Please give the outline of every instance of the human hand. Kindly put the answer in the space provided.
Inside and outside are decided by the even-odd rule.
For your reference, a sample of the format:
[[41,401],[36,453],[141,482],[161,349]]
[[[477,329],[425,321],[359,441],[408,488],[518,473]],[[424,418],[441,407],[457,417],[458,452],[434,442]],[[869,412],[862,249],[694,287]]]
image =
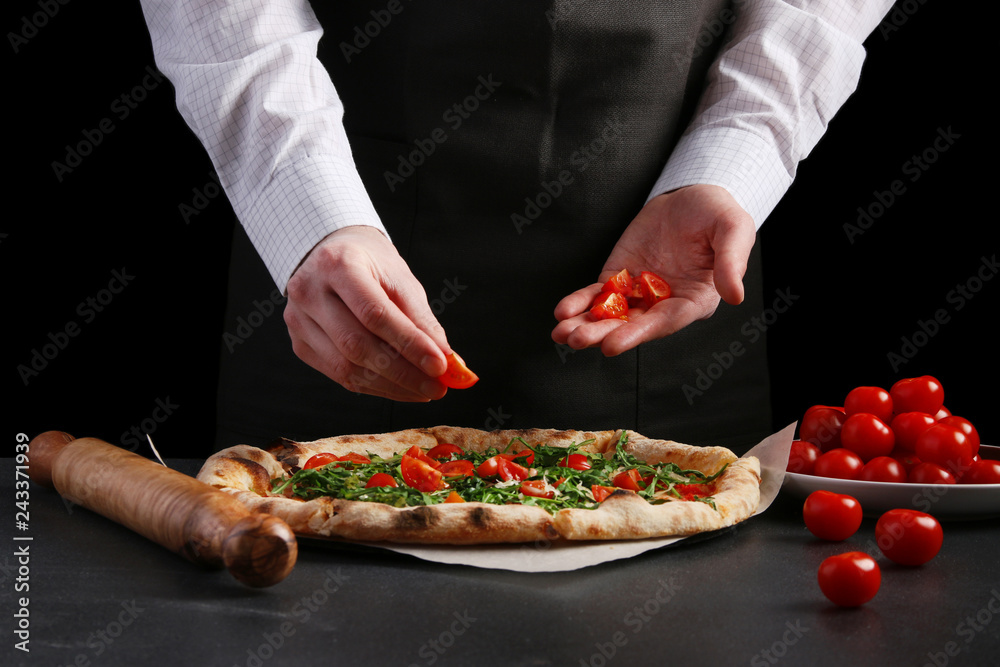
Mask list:
[[[555,316],[559,322],[552,332],[552,339],[575,349],[599,346],[606,356],[615,356],[646,342],[670,335],[697,320],[706,319],[714,313],[721,299],[732,305],[740,304],[744,297],[742,280],[755,239],[755,225],[751,217],[723,187],[709,185],[692,185],[656,197],[649,201],[629,225],[612,251],[596,283],[577,291],[562,299],[556,307]],[[658,274],[671,286],[671,297],[646,310],[630,309],[628,322],[619,319],[593,320],[588,309],[605,281],[626,267],[630,273],[648,270]]]
[[422,287],[387,237],[376,228],[352,225],[329,235],[312,250],[287,283],[288,301],[283,313],[295,354],[303,361],[351,391],[375,395],[402,401],[426,401],[443,397],[448,389],[435,378],[446,371],[446,355],[451,352],[443,329],[434,316]]

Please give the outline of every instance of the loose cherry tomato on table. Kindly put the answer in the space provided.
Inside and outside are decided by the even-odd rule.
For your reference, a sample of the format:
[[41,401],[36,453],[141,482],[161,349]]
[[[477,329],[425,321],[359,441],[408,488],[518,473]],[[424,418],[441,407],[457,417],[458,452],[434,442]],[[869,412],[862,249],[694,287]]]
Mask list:
[[896,414],[915,411],[934,415],[942,408],[944,399],[944,390],[940,382],[932,376],[925,375],[919,377],[902,379],[893,384],[889,391]]
[[831,541],[841,541],[853,535],[861,525],[863,516],[861,504],[851,496],[824,490],[818,490],[811,493],[806,499],[803,506],[803,519],[809,531],[818,538]]
[[924,564],[936,556],[943,544],[943,531],[938,521],[931,515],[911,509],[894,509],[886,512],[878,519],[875,531],[877,545],[884,555],[892,561],[902,565],[913,566]]
[[408,455],[403,455],[400,466],[403,481],[409,486],[423,492],[433,492],[444,488],[443,474],[438,470],[424,461]]
[[947,484],[956,484],[957,480],[951,472],[936,464],[928,462],[920,462],[911,469],[908,474],[908,479],[909,483],[934,485]]
[[452,352],[447,358],[447,367],[445,373],[437,378],[443,384],[447,387],[455,389],[465,389],[470,387],[477,383],[479,379],[477,375],[469,369],[462,358],[456,353]]
[[881,571],[875,560],[866,553],[854,551],[829,557],[822,562],[818,570],[818,582],[821,590],[830,601],[839,606],[848,607],[857,607],[870,601],[877,593],[881,584]]
[[961,477],[960,482],[963,484],[1000,484],[1000,461],[985,459],[981,459],[973,462],[969,468]]
[[899,461],[889,456],[880,456],[872,459],[865,464],[857,479],[863,481],[889,482],[892,483],[905,483],[907,480],[907,474],[905,469]]
[[365,486],[366,488],[387,487],[398,487],[398,484],[392,476],[382,471],[371,476]]
[[815,462],[821,454],[821,450],[815,444],[802,440],[796,440],[792,442],[788,462],[786,466],[786,471],[789,472],[809,475],[813,474]]
[[972,450],[970,438],[961,429],[942,423],[938,423],[922,432],[915,443],[915,453],[922,461],[936,464],[952,472],[962,469],[972,463],[974,454]]
[[848,416],[843,425],[841,433],[841,442],[843,447],[857,454],[865,463],[878,456],[888,455],[893,450],[895,443],[895,436],[889,427],[875,415],[868,413],[855,413]]
[[331,463],[339,461],[339,457],[337,455],[330,453],[321,453],[315,455],[308,459],[302,469],[313,469],[320,468]]
[[915,450],[916,441],[920,434],[928,428],[936,423],[936,419],[931,414],[920,412],[904,412],[896,415],[889,425],[895,436],[895,443],[897,448],[911,452]]
[[858,455],[851,451],[844,448],[837,448],[824,453],[815,461],[813,474],[817,476],[851,480],[857,478],[863,468],[864,463]]
[[856,413],[868,413],[873,414],[886,424],[892,420],[893,412],[893,403],[889,392],[880,387],[870,386],[862,386],[852,389],[848,394],[843,405],[845,414],[849,416]]
[[842,409],[829,406],[813,406],[806,411],[799,425],[799,439],[815,444],[824,452],[841,447],[841,432],[842,426],[847,417]]

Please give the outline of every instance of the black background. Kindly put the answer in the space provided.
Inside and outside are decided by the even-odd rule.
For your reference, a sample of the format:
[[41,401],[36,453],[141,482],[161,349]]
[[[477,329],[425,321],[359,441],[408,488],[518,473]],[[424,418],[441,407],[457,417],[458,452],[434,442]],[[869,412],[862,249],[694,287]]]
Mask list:
[[[234,213],[222,195],[186,221],[179,207],[202,202],[195,196],[215,193],[210,162],[177,113],[170,83],[159,83],[123,118],[119,99],[150,78],[153,56],[138,3],[51,3],[59,11],[26,27],[42,10],[37,2],[17,2],[6,19],[7,138],[12,145],[6,200],[12,203],[0,229],[0,259],[7,298],[3,326],[7,395],[3,411],[7,436],[58,429],[128,445],[122,434],[145,423],[167,457],[204,456],[214,431],[215,380],[222,333],[234,325],[223,321],[224,290]],[[1000,281],[988,281],[960,310],[948,294],[971,279],[996,252],[995,214],[986,206],[994,185],[993,128],[973,117],[983,100],[973,45],[974,18],[950,12],[944,3],[904,2],[866,42],[869,55],[858,90],[835,118],[822,142],[801,166],[796,182],[761,232],[768,296],[783,288],[799,298],[769,327],[769,353],[774,374],[774,427],[794,421],[812,403],[839,404],[853,385],[888,386],[901,377],[932,373],[945,384],[947,407],[977,423],[985,442],[995,442],[999,424],[993,406],[997,359],[992,316]],[[59,179],[52,166],[105,120],[114,126],[78,165]],[[80,330],[26,384],[19,371],[72,321]],[[78,306],[107,288],[115,270],[135,277],[88,323]],[[850,240],[843,225],[857,223],[859,207],[878,213],[876,192],[888,192],[895,180],[904,188],[863,233]],[[905,163],[929,149],[934,160],[915,182]],[[912,358],[894,368],[888,355],[903,352],[903,337],[922,344]],[[948,319],[929,337],[917,333],[941,308]],[[945,152],[932,149],[940,131],[954,138]],[[165,420],[153,422],[158,403],[171,406]]]

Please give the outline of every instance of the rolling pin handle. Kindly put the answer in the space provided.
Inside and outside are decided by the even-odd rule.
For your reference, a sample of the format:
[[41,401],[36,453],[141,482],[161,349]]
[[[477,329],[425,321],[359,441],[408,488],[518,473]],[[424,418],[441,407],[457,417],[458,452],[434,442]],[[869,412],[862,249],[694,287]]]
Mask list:
[[48,488],[54,488],[52,474],[55,459],[64,448],[75,440],[73,436],[67,433],[59,431],[47,431],[38,435],[29,442],[28,454],[29,466],[29,476],[32,481]]

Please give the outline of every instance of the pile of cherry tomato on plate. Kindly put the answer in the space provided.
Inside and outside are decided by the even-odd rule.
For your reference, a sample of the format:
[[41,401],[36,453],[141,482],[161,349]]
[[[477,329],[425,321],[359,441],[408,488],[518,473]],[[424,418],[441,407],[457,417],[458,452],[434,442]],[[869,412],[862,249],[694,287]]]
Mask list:
[[[877,547],[890,561],[907,566],[918,566],[928,562],[936,556],[943,544],[943,531],[938,521],[931,515],[911,509],[892,509],[882,514],[877,522],[875,531]],[[873,557],[862,551],[850,551],[825,558],[818,569],[818,582],[821,590],[830,601],[840,606],[857,607],[873,599],[881,587],[881,569]],[[863,513],[860,502],[851,496],[818,489],[808,496],[803,506],[803,518],[808,530],[819,539],[838,542],[850,538],[861,526]]]
[[789,472],[850,480],[928,484],[985,484],[1000,483],[1000,461],[979,458],[980,436],[969,420],[951,413],[944,405],[944,388],[933,376],[900,379],[888,391],[880,387],[862,386],[851,389],[841,406],[814,405],[807,410],[799,424],[799,439],[793,442],[787,468]]

